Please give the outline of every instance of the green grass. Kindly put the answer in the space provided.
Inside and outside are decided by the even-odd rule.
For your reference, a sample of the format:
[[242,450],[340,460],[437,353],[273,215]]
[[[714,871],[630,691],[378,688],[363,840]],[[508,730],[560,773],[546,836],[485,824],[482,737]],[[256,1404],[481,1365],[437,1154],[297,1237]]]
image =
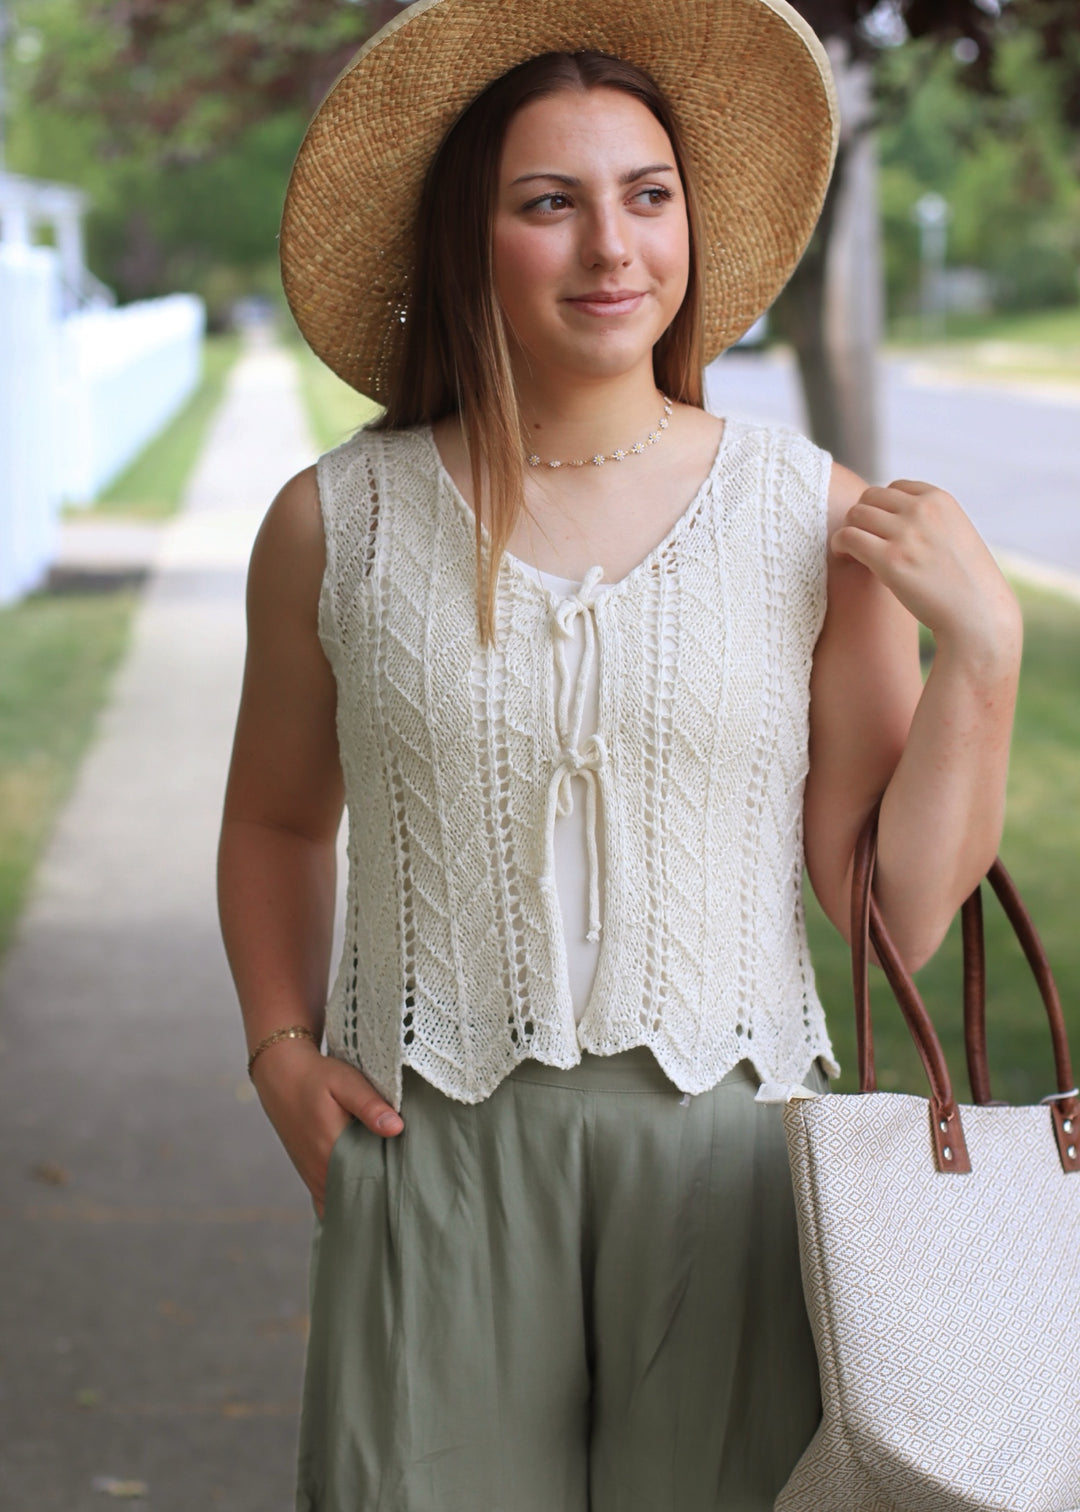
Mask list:
[[1080,305],[1056,310],[986,317],[950,316],[944,335],[929,342],[923,341],[917,321],[911,318],[897,322],[886,349],[895,355],[916,356],[959,378],[987,382],[1049,382],[1059,386],[1080,386]]
[[88,742],[111,675],[126,646],[136,595],[129,590],[106,594],[64,595],[37,594],[0,611],[0,953],[8,944],[38,858]]
[[302,399],[312,433],[321,452],[331,449],[347,439],[363,424],[375,417],[379,412],[378,406],[349,387],[316,357],[306,345],[299,344],[293,348],[298,364]]
[[[1069,349],[1080,349],[1080,304],[1056,309],[979,316],[949,315],[942,336],[933,344],[945,344],[1000,341]],[[889,344],[899,346],[920,346],[924,344],[919,318],[914,315],[895,320],[889,334]]]
[[204,343],[203,371],[200,383],[176,418],[147,446],[91,506],[91,513],[128,516],[148,520],[164,519],[179,510],[183,492],[205,440],[208,428],[221,400],[227,376],[240,351],[240,338],[232,334],[209,336]]
[[[1062,997],[1074,1054],[1080,1062],[1080,930],[1077,926],[1077,899],[1080,894],[1080,606],[1060,597],[1017,588],[1025,619],[1025,654],[1010,768],[1006,826],[1000,852],[1034,919],[1047,950]],[[984,888],[989,973],[988,1014],[993,1094],[1014,1101],[1032,1101],[1053,1090],[1053,1067],[1045,1017],[1026,964],[988,888]],[[839,1090],[856,1090],[853,1011],[848,950],[807,891],[808,926],[819,989],[843,1071]],[[959,931],[955,925],[938,953],[916,979],[940,1034],[959,1093],[967,1101],[962,1025]],[[873,997],[879,1084],[883,1089],[926,1093],[925,1078],[898,1008],[876,970]]]

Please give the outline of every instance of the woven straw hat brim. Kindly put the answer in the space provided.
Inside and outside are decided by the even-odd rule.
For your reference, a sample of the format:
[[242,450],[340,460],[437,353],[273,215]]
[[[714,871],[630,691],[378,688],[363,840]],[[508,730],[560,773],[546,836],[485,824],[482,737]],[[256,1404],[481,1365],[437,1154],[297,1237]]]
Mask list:
[[510,68],[543,52],[597,49],[638,65],[654,77],[675,109],[699,188],[705,245],[701,250],[707,361],[735,342],[775,299],[801,257],[820,213],[836,153],[839,125],[834,84],[825,50],[803,18],[782,0],[418,0],[368,42],[335,84],[307,130],[292,173],[284,207],[280,248],[284,289],[298,326],[317,355],[355,389],[385,403],[402,349],[413,263],[413,228],[425,169],[448,129],[471,99]]

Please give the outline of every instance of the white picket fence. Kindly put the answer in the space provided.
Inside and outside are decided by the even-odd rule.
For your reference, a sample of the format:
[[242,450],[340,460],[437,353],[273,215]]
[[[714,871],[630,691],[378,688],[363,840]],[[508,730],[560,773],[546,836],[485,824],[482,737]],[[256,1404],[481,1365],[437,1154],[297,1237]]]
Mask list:
[[50,248],[0,242],[0,604],[8,603],[41,583],[54,557],[62,503],[87,504],[107,486],[181,407],[199,379],[205,308],[196,297],[182,294],[111,309],[87,310],[62,318],[57,254]]

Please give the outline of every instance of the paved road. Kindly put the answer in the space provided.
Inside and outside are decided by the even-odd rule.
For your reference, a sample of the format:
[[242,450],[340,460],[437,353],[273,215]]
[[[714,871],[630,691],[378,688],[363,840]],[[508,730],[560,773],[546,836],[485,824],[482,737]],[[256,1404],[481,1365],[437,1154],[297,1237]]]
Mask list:
[[284,1512],[291,1505],[295,1425],[304,1337],[310,1205],[246,1083],[242,1033],[218,936],[213,895],[213,853],[243,653],[243,571],[258,517],[282,480],[314,455],[295,396],[293,366],[277,352],[263,350],[241,360],[190,490],[188,510],[163,536],[158,567],[137,620],[133,648],[37,880],[36,892],[0,983],[0,1104],[5,1158],[0,1165],[0,1504],[4,1512],[98,1512],[112,1503],[94,1479],[146,1482],[150,1497],[117,1503],[159,1512]]
[[[956,495],[990,545],[1080,574],[1080,394],[950,383],[912,362],[886,358],[882,365],[885,430],[882,478],[914,477],[936,482]],[[710,406],[717,414],[734,413],[805,426],[802,405],[790,360],[769,354],[731,353],[709,369]]]

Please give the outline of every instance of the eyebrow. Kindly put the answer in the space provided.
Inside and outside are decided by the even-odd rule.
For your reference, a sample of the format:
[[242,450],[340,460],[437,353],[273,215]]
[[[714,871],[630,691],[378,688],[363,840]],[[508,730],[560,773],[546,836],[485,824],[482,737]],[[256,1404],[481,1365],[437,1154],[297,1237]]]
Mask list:
[[[675,172],[673,165],[664,163],[658,163],[639,168],[635,168],[621,175],[618,181],[621,185],[628,185],[644,177],[661,173]],[[553,181],[571,187],[580,187],[581,180],[568,175],[551,172],[542,172],[521,176],[512,181],[511,187],[521,184],[538,180]]]

